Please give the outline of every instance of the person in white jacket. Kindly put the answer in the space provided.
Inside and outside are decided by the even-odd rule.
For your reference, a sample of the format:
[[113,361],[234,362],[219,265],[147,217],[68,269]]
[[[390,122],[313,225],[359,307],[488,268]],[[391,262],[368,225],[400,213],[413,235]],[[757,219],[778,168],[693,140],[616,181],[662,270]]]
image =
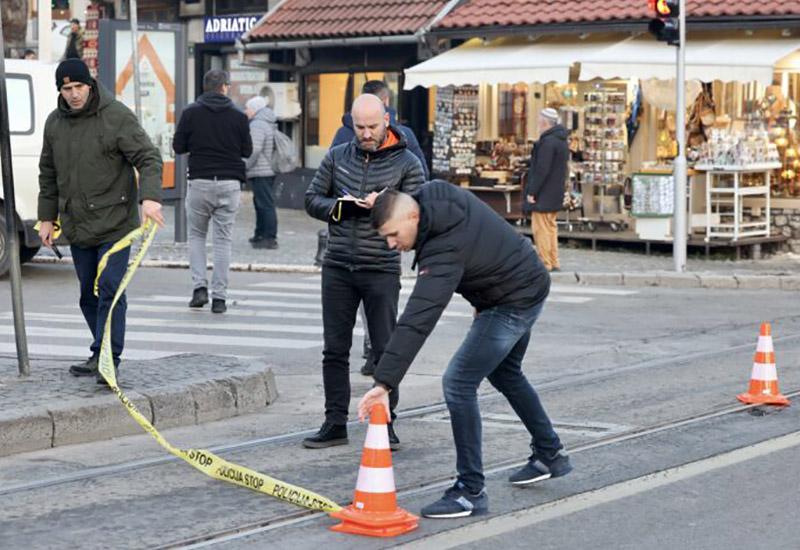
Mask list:
[[278,223],[274,199],[274,189],[275,175],[273,167],[274,138],[277,118],[264,97],[257,95],[246,102],[246,107],[245,111],[250,121],[250,131],[253,144],[253,151],[251,156],[246,159],[246,172],[247,180],[253,192],[253,200],[256,216],[256,224],[253,235],[249,240],[254,248],[265,249],[278,249],[277,236]]

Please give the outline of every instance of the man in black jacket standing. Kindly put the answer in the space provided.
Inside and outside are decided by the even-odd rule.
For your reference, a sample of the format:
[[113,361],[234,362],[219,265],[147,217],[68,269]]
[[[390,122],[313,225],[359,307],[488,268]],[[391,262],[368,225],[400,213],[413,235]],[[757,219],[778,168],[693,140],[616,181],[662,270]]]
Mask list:
[[538,254],[548,271],[560,271],[558,253],[557,215],[563,206],[569,156],[568,133],[567,129],[558,123],[558,111],[548,107],[540,112],[539,121],[540,138],[533,148],[526,192],[525,210],[532,213],[532,222],[533,236]]
[[444,396],[449,410],[456,449],[458,479],[441,499],[422,509],[422,516],[434,518],[455,518],[488,512],[488,497],[485,492],[481,453],[481,421],[477,398],[477,389],[484,377],[505,396],[532,436],[532,454],[526,466],[511,476],[511,483],[522,485],[567,474],[573,467],[535,391],[523,373],[522,362],[531,334],[531,328],[541,312],[550,287],[550,277],[527,240],[472,194],[444,181],[432,181],[412,196],[390,190],[377,199],[371,215],[372,224],[387,241],[390,248],[405,251],[416,249],[417,282],[404,311],[375,371],[375,386],[359,402],[359,417],[363,420],[373,405],[382,404],[394,392],[455,292],[462,294],[475,308],[476,316],[462,345],[451,360],[443,378]]
[[[347,418],[350,399],[349,358],[353,332],[359,303],[364,302],[374,357],[380,357],[396,324],[400,284],[400,253],[387,247],[387,242],[371,227],[369,212],[378,194],[388,188],[411,192],[424,182],[422,167],[416,157],[407,150],[405,136],[389,124],[389,117],[380,99],[366,93],[355,100],[352,109],[355,137],[351,142],[329,149],[306,193],[305,206],[311,216],[329,223],[329,238],[322,269],[322,296],[324,339],[323,362],[323,381],[325,396],[325,421],[317,434],[304,440],[303,445],[309,448],[320,448],[347,443]],[[399,441],[390,424],[390,444],[394,450],[399,448]],[[397,392],[393,392],[391,410],[397,405]]]
[[229,81],[226,71],[212,69],[204,75],[204,93],[183,111],[173,141],[173,149],[177,154],[189,153],[189,173],[186,207],[189,232],[189,257],[194,292],[188,307],[199,308],[208,303],[208,291],[206,253],[206,242],[209,222],[213,222],[213,244],[212,313],[226,312],[226,299],[231,251],[231,239],[235,217],[239,207],[241,183],[246,179],[244,159],[252,155],[252,143],[247,116],[236,108],[228,97]]

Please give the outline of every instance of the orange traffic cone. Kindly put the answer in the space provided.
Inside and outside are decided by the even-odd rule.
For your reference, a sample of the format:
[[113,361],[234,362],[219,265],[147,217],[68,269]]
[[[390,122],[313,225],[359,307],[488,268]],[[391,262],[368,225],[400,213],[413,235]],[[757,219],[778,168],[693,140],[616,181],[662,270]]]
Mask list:
[[388,436],[386,411],[383,405],[376,405],[372,409],[353,500],[353,504],[339,511],[331,513],[332,517],[342,520],[340,524],[330,527],[335,531],[354,534],[381,537],[397,536],[416,529],[418,525],[418,517],[397,506],[391,454]]
[[738,394],[737,398],[744,403],[749,404],[790,405],[789,400],[779,392],[773,344],[771,333],[771,324],[762,322],[757,345],[748,393]]

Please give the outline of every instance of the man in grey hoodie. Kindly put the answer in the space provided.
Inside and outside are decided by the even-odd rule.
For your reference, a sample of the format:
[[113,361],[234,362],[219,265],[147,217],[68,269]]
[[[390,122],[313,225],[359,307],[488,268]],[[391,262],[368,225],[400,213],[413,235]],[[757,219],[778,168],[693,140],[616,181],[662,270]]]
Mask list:
[[273,160],[275,129],[277,119],[274,113],[267,104],[267,100],[262,96],[255,96],[246,102],[245,112],[250,121],[250,132],[253,145],[253,153],[246,160],[246,172],[247,180],[253,191],[253,200],[256,217],[256,223],[254,234],[249,240],[253,248],[266,249],[278,249],[277,230],[278,223],[274,201],[274,187],[275,175],[272,164]]

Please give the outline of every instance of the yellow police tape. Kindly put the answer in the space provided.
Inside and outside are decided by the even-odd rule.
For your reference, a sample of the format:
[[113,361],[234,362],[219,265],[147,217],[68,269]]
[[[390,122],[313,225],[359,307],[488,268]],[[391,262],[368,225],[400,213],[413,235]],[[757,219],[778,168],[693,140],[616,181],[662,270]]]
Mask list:
[[113,245],[100,261],[94,287],[95,294],[98,294],[98,283],[103,270],[107,264],[109,256],[131,245],[142,238],[142,245],[127,269],[114,298],[105,324],[99,361],[99,371],[125,408],[138,424],[145,430],[166,450],[208,476],[266,494],[295,505],[319,511],[330,512],[340,510],[340,506],[331,500],[300,487],[280,481],[250,469],[228,461],[204,449],[179,449],[169,443],[126,396],[117,384],[113,363],[110,339],[110,326],[114,307],[131,280],[154,238],[158,226],[148,220],[145,225],[131,232]]

